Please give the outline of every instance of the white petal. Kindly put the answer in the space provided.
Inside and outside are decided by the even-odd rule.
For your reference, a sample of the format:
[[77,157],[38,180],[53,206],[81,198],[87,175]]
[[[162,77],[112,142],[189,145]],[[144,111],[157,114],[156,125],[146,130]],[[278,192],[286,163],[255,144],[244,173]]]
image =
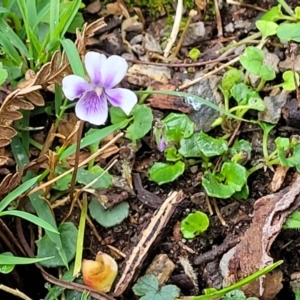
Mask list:
[[104,93],[102,93],[98,98],[98,96],[95,91],[89,91],[83,95],[77,103],[75,109],[76,114],[79,119],[83,120],[95,125],[100,125],[104,124],[107,119],[108,115],[108,109],[106,97]]
[[73,100],[77,98],[80,98],[84,93],[88,91],[92,88],[90,84],[81,77],[80,77],[76,75],[69,75],[65,77],[64,77],[62,81],[62,89],[64,94],[66,98],[72,101]]
[[121,57],[116,55],[112,55],[104,62],[102,67],[101,70],[102,87],[109,89],[114,87],[125,77],[128,67],[128,65],[125,59]]
[[92,52],[88,52],[85,56],[85,67],[90,79],[92,84],[96,86],[102,86],[102,83],[101,70],[103,67],[106,60],[106,59],[105,55],[95,52],[90,51]]
[[136,94],[131,91],[127,89],[121,88],[116,88],[114,89],[105,89],[105,92],[107,96],[107,100],[114,106],[120,107],[128,116],[134,106],[137,102],[137,98]]

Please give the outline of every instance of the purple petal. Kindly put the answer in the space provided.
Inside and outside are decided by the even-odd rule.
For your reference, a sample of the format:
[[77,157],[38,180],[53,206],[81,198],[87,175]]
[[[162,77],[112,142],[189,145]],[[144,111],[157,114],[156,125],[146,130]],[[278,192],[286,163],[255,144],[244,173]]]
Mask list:
[[137,102],[137,98],[136,94],[131,91],[127,89],[121,88],[117,88],[113,89],[105,89],[105,92],[107,96],[107,100],[114,106],[119,107],[123,110],[125,114],[129,115],[129,114],[134,106]]
[[108,115],[108,110],[106,97],[104,93],[103,93],[98,97],[95,91],[89,91],[82,96],[77,103],[75,109],[76,114],[79,119],[83,120],[95,125],[100,125],[104,124],[107,119]]
[[69,75],[65,77],[64,77],[62,81],[62,89],[64,94],[66,98],[72,101],[76,98],[80,98],[84,93],[92,89],[91,85],[81,77],[80,77],[76,75]]
[[104,64],[106,60],[106,59],[105,55],[95,52],[88,52],[85,56],[85,67],[88,74],[90,78],[92,84],[96,85],[94,86],[98,86],[102,83],[101,72],[101,67],[102,69]]
[[166,147],[166,143],[164,139],[161,137],[159,144],[160,145],[157,145],[158,150],[161,152],[163,152],[164,151]]
[[125,59],[121,57],[116,55],[112,55],[104,62],[102,68],[101,67],[102,86],[109,89],[114,87],[125,77],[128,67],[128,65]]

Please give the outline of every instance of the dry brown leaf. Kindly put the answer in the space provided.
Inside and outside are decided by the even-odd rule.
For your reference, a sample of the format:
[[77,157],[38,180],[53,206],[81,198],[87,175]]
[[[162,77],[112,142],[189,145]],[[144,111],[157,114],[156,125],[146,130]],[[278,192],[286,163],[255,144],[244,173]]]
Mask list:
[[[73,131],[79,119],[77,117],[75,113],[65,113],[63,117],[63,118],[59,124],[58,129],[58,133],[64,136],[64,141],[67,137],[71,136],[70,135]],[[65,145],[67,146],[77,142],[77,135],[75,134],[73,134],[68,140],[68,141]],[[65,142],[61,140],[60,140],[61,143]]]
[[289,168],[288,167],[284,167],[280,165],[279,164],[276,168],[276,170],[272,179],[272,181],[270,184],[270,188],[271,192],[275,192],[279,190],[284,182],[285,178]]
[[10,192],[18,186],[21,182],[22,177],[21,177],[20,173],[16,172],[18,173],[12,174],[11,173],[5,176],[0,185],[0,195],[1,197],[8,194]]
[[[237,280],[245,277],[273,263],[273,258],[268,255],[272,244],[279,233],[288,215],[300,206],[300,196],[298,196],[300,192],[300,175],[297,175],[295,182],[290,186],[277,193],[262,197],[255,202],[252,223],[241,239],[241,242],[235,247],[230,250],[232,255],[228,265],[231,274]],[[252,294],[263,300],[269,300],[273,299],[274,290],[280,291],[281,286],[279,282],[276,287],[274,284],[275,280],[271,286],[264,284],[265,278],[260,278],[258,281],[252,282],[250,287]],[[266,277],[271,276],[267,273]]]

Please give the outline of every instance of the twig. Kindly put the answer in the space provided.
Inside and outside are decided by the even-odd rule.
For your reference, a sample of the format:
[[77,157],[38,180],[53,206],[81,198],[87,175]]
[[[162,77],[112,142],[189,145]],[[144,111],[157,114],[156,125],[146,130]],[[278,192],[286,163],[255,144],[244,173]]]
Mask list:
[[197,11],[196,10],[192,10],[189,12],[189,16],[185,26],[179,40],[175,49],[172,55],[173,57],[177,57],[178,54],[184,39],[184,38],[193,19],[193,17],[197,15]]
[[243,3],[236,1],[231,0],[227,0],[226,3],[229,4],[240,6],[242,6],[258,10],[264,12],[268,11],[267,10],[262,8],[255,5],[244,3]]
[[220,57],[216,59],[198,62],[190,63],[166,63],[148,62],[139,60],[131,59],[126,59],[127,62],[130,62],[136,64],[152,65],[157,66],[164,66],[177,68],[184,67],[195,67],[202,66],[210,64],[217,63],[222,61],[227,60],[234,58],[238,56],[238,54],[233,54],[233,55],[225,57]]
[[27,296],[23,293],[17,289],[13,289],[9,287],[2,284],[0,284],[0,290],[2,290],[15,296],[25,300],[33,300]]
[[[100,149],[89,157],[80,163],[78,166],[79,167],[86,165],[89,161],[95,158],[99,155],[112,144],[116,142],[118,139],[124,135],[124,133],[120,133],[116,136]],[[27,195],[30,195],[36,192],[45,188],[45,187],[50,185],[54,183],[58,180],[62,178],[66,175],[73,172],[74,168],[72,168],[61,174],[55,178],[36,187],[30,191]]]
[[77,134],[76,149],[74,166],[74,170],[72,174],[71,184],[69,193],[71,202],[73,202],[73,197],[76,181],[77,174],[79,161],[80,153],[80,146],[83,129],[84,123],[84,121],[80,120],[79,122],[79,126]]
[[218,0],[214,0],[214,4],[216,19],[217,24],[218,36],[219,37],[223,36],[223,34],[222,21],[220,12],[218,2]]
[[225,221],[224,218],[223,218],[218,206],[215,198],[212,198],[213,204],[217,215],[222,225],[228,227],[228,226]]
[[235,58],[212,71],[191,81],[185,84],[180,86],[179,89],[180,90],[186,89],[194,84],[199,82],[205,78],[206,78],[212,75],[217,73],[222,70],[228,66],[229,66],[239,61],[239,57],[237,57]]
[[174,22],[170,38],[169,37],[168,43],[165,49],[164,50],[164,57],[168,57],[172,47],[175,41],[179,31],[181,19],[182,17],[183,4],[183,0],[178,0],[176,11],[175,19]]

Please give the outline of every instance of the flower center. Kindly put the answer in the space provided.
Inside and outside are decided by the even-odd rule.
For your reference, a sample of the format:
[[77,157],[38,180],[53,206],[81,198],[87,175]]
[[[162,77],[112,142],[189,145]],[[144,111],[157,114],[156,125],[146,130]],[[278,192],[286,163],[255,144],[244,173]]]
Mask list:
[[94,86],[96,87],[94,89],[98,97],[102,94],[103,90],[103,88],[98,86]]

